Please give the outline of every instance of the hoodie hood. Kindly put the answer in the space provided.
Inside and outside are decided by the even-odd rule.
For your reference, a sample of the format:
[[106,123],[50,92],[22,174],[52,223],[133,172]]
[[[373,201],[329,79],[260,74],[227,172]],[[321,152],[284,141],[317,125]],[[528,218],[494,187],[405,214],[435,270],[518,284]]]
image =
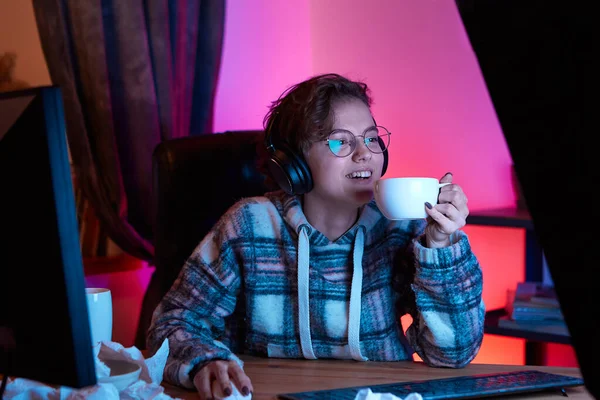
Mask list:
[[[324,246],[331,242],[329,239],[311,226],[306,217],[301,206],[301,200],[299,196],[289,195],[282,191],[267,193],[267,198],[277,207],[286,223],[291,227],[296,234],[300,231],[303,226],[307,228],[311,246]],[[385,218],[378,209],[373,199],[371,202],[363,206],[358,219],[354,226],[350,228],[347,232],[335,241],[338,244],[351,243],[355,240],[356,231],[361,226],[365,234],[374,230],[375,226]]]

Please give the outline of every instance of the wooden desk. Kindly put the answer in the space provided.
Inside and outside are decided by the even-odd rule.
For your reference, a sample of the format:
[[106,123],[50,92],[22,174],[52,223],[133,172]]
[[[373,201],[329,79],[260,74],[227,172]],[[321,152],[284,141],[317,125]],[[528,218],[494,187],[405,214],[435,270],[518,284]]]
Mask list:
[[[531,369],[572,376],[581,376],[578,368],[546,367],[531,367],[512,365],[480,364],[472,364],[463,369],[442,369],[428,367],[421,362],[361,362],[337,360],[297,360],[260,358],[241,356],[245,363],[245,370],[252,381],[254,388],[253,400],[277,399],[277,394],[363,385],[367,386],[393,382],[443,378],[466,375]],[[196,393],[164,384],[165,392],[173,397],[177,397],[185,400],[200,399]],[[521,399],[565,399],[559,392],[553,393],[544,392],[540,394],[531,394],[519,396],[511,396],[510,400]],[[583,387],[567,388],[568,399],[594,399]]]

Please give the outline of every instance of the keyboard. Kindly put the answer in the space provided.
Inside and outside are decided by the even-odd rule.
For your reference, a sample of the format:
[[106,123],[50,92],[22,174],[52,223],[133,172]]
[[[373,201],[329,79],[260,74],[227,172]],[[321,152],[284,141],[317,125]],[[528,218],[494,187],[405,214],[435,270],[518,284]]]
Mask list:
[[398,397],[403,398],[411,393],[419,393],[424,400],[451,399],[469,399],[539,391],[552,389],[564,391],[564,388],[573,386],[584,385],[584,380],[580,378],[542,372],[535,370],[521,370],[521,371],[471,375],[459,377],[392,383],[367,386],[360,386],[326,390],[279,394],[279,399],[294,400],[354,400],[359,390],[369,388],[375,393],[390,393]]

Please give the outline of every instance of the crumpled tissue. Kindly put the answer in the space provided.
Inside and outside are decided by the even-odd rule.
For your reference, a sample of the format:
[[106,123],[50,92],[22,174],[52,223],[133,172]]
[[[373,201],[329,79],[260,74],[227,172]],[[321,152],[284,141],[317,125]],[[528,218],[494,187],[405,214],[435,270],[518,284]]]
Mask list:
[[62,386],[58,387],[27,379],[19,378],[10,379],[6,387],[3,399],[10,400],[27,400],[31,399],[48,400],[142,400],[150,399],[157,400],[177,400],[164,393],[164,389],[161,385],[164,370],[169,352],[168,339],[165,339],[158,351],[150,358],[145,359],[140,350],[135,347],[126,348],[117,342],[102,342],[94,346],[94,355],[97,378],[102,378],[110,375],[110,368],[103,362],[109,360],[121,360],[133,362],[141,366],[140,378],[120,392],[112,383],[99,383],[93,386],[77,389]]
[[423,397],[418,393],[411,393],[403,399],[396,396],[390,393],[375,393],[369,388],[361,389],[357,394],[354,400],[423,400]]

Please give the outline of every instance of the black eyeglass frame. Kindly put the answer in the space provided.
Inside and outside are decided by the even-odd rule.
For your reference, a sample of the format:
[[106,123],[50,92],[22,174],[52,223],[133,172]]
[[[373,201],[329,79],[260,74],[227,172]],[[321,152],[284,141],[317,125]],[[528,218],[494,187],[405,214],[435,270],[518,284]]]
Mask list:
[[[386,128],[382,126],[378,125],[367,129],[370,130],[375,129],[379,130],[383,129],[385,132],[384,134],[378,134],[377,136],[380,147],[384,147],[380,152],[374,151],[369,146],[366,141],[367,137],[365,134],[361,135],[355,135],[351,131],[344,129],[336,129],[332,131],[328,134],[327,138],[321,140],[326,144],[333,155],[339,158],[344,158],[349,156],[355,152],[358,142],[357,138],[361,138],[366,147],[370,151],[374,154],[381,154],[385,152],[389,146],[392,133]],[[330,139],[331,135],[339,132],[346,132],[350,134],[353,139],[351,143],[351,151],[347,154],[342,156],[335,153],[331,148],[329,141],[334,139]],[[382,136],[385,136],[387,140],[382,139]]]

